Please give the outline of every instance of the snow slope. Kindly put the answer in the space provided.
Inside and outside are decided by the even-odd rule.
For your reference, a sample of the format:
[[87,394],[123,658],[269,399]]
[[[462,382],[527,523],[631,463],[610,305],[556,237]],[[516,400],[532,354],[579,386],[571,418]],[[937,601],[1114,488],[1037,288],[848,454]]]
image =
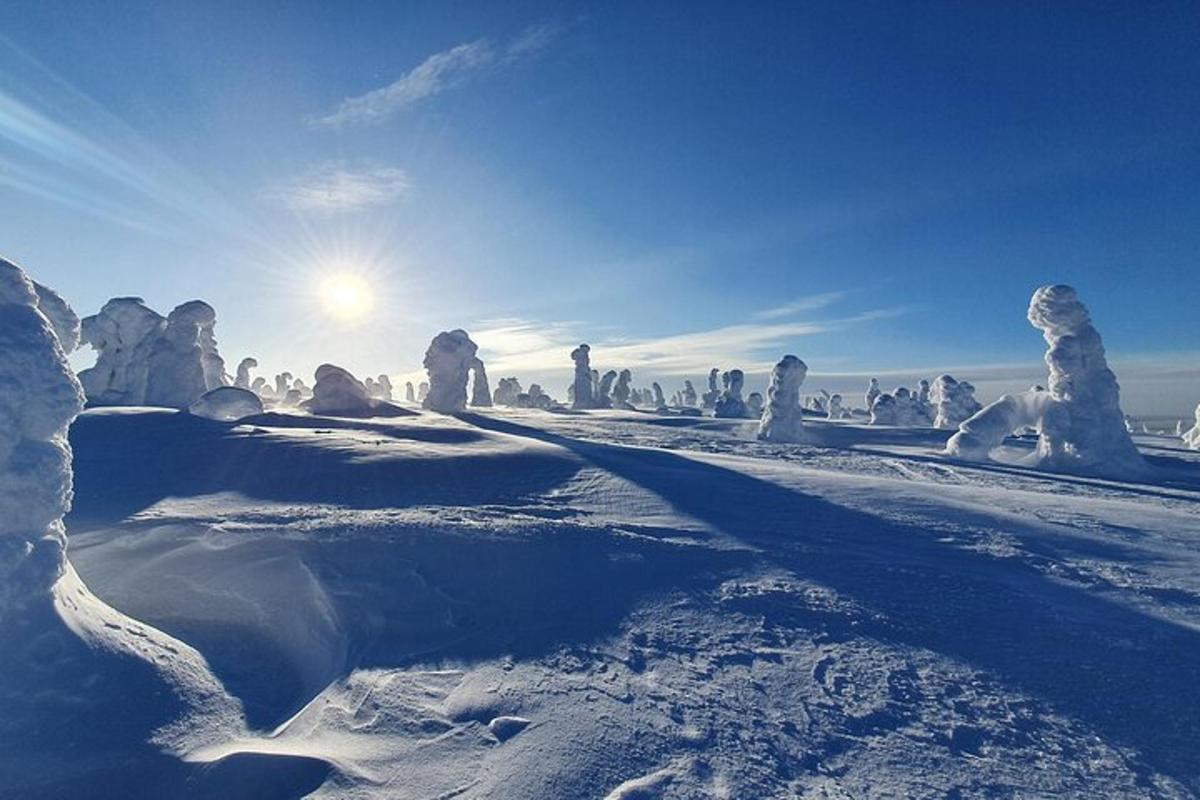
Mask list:
[[[198,774],[235,797],[423,798],[960,797],[1194,797],[1200,789],[1200,457],[1161,437],[1135,437],[1154,472],[1138,484],[1046,474],[1013,465],[960,463],[938,455],[950,433],[807,420],[805,445],[756,442],[754,421],[664,416],[627,411],[555,413],[514,410],[362,420],[268,414],[232,425],[159,410],[88,411],[75,423],[76,501],[68,523],[71,562],[101,600],[192,647],[245,711],[246,727],[193,719],[185,764],[145,769],[194,793]],[[1008,440],[1014,461],[1031,443]],[[131,747],[129,763],[152,759]]]

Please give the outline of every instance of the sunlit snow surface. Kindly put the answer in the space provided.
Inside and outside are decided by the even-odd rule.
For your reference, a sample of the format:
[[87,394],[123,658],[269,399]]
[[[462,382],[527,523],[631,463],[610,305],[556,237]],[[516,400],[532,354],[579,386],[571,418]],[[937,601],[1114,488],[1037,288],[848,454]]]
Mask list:
[[[1012,466],[958,462],[937,455],[951,432],[805,421],[806,445],[758,443],[755,422],[616,411],[563,413],[509,410],[368,420],[266,415],[236,426],[163,411],[122,409],[85,412],[72,431],[78,494],[68,525],[71,560],[90,590],[111,606],[193,647],[246,712],[247,730],[188,731],[191,792],[216,797],[441,798],[945,797],[949,796],[1190,797],[1200,789],[1200,456],[1168,437],[1135,437],[1155,474],[1137,485],[1057,475]],[[1011,439],[994,457],[1015,464],[1030,445]]]

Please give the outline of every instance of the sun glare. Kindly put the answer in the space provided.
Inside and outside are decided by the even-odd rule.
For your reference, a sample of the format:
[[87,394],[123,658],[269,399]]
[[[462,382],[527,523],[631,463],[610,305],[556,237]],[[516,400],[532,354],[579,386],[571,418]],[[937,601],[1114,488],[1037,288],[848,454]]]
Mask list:
[[374,304],[370,286],[364,278],[352,273],[340,272],[325,276],[322,280],[319,289],[320,299],[327,313],[340,319],[351,320],[360,318],[368,313]]

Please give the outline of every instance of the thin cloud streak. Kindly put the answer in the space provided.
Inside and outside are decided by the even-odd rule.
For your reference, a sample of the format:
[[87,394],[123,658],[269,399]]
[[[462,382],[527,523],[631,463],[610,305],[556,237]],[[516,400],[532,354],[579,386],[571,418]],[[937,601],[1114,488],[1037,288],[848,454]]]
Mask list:
[[342,162],[328,162],[291,181],[263,192],[265,198],[278,202],[297,212],[332,213],[391,203],[409,190],[411,184],[403,169],[376,165],[354,168]]
[[754,318],[763,320],[780,318],[794,315],[800,313],[822,309],[842,300],[850,293],[847,289],[822,293],[799,298],[786,304],[760,311],[754,314]]
[[561,26],[546,23],[531,26],[505,45],[498,47],[485,39],[468,42],[430,56],[389,85],[343,100],[333,112],[310,119],[309,124],[315,127],[337,127],[380,122],[425,100],[464,83],[483,70],[512,63],[539,53],[551,44],[561,33]]

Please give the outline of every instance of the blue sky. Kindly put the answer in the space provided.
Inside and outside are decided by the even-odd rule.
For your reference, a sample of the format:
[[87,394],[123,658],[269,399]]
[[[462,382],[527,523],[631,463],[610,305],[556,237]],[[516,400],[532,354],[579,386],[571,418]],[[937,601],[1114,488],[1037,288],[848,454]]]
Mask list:
[[[364,373],[412,373],[434,332],[466,326],[498,373],[546,381],[561,395],[572,343],[590,341],[599,367],[632,367],[642,382],[702,377],[707,365],[758,370],[790,351],[808,362],[816,385],[850,389],[868,372],[908,378],[948,367],[986,387],[1017,388],[1040,373],[1041,338],[1023,319],[1028,297],[1043,282],[1072,282],[1089,305],[1123,379],[1127,400],[1146,412],[1183,413],[1200,397],[1200,333],[1194,288],[1200,263],[1200,16],[1194,4],[680,3],[117,3],[8,2],[0,15],[0,250],[90,314],[110,296],[139,294],[160,311],[197,296],[214,304],[226,361],[254,354],[266,370],[307,373],[324,360]],[[351,322],[330,317],[316,295],[330,271],[359,272],[372,288],[373,312]]]

